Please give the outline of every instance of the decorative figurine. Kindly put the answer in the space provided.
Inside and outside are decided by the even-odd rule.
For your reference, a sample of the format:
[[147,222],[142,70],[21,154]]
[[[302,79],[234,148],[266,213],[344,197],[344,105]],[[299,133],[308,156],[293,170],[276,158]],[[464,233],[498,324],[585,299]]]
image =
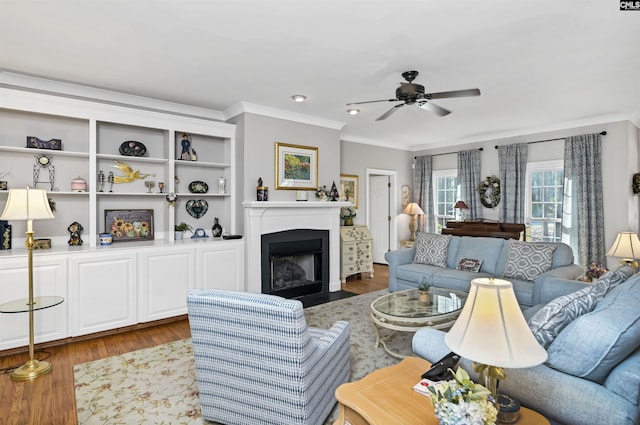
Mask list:
[[113,172],[109,172],[108,177],[108,182],[110,186],[109,192],[113,192],[114,176]]
[[261,177],[258,179],[257,194],[257,201],[268,201],[268,187],[264,186],[263,185],[263,181]]
[[197,161],[197,157],[196,150],[194,149],[192,149],[191,160],[193,161]]
[[220,237],[222,234],[222,227],[219,223],[219,219],[217,217],[215,218],[214,219],[214,224],[212,228],[212,236],[215,237]]
[[191,159],[190,153],[189,153],[191,145],[191,137],[188,133],[183,133],[182,138],[181,144],[182,148],[181,155],[179,159],[183,160],[190,161]]
[[140,179],[144,179],[149,176],[155,177],[155,173],[148,173],[144,174],[137,170],[133,170],[132,167],[125,163],[116,160],[115,162],[116,164],[112,166],[121,171],[125,176],[114,176],[114,183],[118,184],[121,183],[130,183],[136,180]]
[[330,195],[331,201],[337,201],[337,200],[339,197],[339,193],[336,186],[335,181],[334,181],[330,190],[329,197]]
[[69,246],[79,246],[83,244],[83,240],[81,238],[81,233],[83,230],[83,226],[77,222],[73,222],[68,228],[70,235],[68,242]]
[[224,194],[226,190],[226,181],[225,177],[219,177],[218,180],[218,193],[220,194]]
[[106,179],[103,171],[101,169],[98,174],[97,185],[98,183],[98,192],[103,192]]

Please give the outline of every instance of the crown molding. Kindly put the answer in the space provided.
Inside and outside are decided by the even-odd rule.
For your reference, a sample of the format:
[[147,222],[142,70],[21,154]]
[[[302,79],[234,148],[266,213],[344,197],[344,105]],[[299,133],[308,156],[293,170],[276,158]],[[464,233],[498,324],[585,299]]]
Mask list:
[[244,113],[248,113],[297,122],[312,125],[338,130],[342,129],[346,123],[322,118],[315,116],[288,111],[246,102],[239,102],[224,110],[225,120],[229,120],[234,117]]
[[139,96],[61,81],[23,74],[0,69],[0,86],[20,90],[104,103],[178,115],[195,118],[219,121],[225,121],[223,113],[219,111]]
[[[409,148],[412,152],[448,147],[503,139],[563,130],[622,121],[632,121],[632,114],[626,113],[618,113],[592,117],[541,126],[507,130],[479,135],[470,136],[462,139],[449,140],[427,145],[414,145]],[[640,119],[640,115],[636,118]]]

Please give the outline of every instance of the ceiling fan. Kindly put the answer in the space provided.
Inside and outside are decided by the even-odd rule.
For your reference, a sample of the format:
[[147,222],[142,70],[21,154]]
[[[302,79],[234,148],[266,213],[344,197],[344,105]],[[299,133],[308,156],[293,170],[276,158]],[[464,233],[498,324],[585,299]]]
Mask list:
[[481,94],[479,89],[471,89],[431,93],[425,93],[425,86],[413,83],[413,81],[418,75],[419,71],[405,71],[401,76],[408,82],[402,82],[400,86],[396,90],[396,98],[379,100],[349,103],[346,105],[355,105],[378,102],[403,102],[394,106],[375,120],[380,121],[386,119],[402,106],[409,105],[416,105],[424,109],[432,112],[440,116],[446,116],[452,112],[430,102],[433,99],[438,99],[464,97],[478,96]]

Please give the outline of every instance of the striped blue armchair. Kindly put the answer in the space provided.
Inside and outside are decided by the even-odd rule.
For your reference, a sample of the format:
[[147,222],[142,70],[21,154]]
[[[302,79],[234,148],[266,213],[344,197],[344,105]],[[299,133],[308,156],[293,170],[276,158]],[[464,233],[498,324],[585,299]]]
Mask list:
[[350,372],[349,327],[348,322],[338,321],[328,330],[307,328],[301,302],[270,295],[209,289],[205,290],[191,290],[188,295],[188,312],[194,351],[197,381],[199,386],[202,414],[205,419],[228,425],[258,424],[263,425],[321,425],[337,402],[334,394],[337,387],[348,380]]

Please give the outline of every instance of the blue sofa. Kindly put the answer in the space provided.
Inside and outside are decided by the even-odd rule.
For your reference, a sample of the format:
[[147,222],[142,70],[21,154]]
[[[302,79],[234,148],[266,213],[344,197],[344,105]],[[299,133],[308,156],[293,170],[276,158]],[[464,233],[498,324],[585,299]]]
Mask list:
[[[640,412],[638,404],[640,397],[640,273],[623,280],[633,273],[621,268],[616,272],[621,283],[609,290],[603,298],[595,302],[593,309],[568,321],[547,347],[548,359],[545,364],[525,369],[506,369],[507,378],[500,383],[500,391],[520,401],[522,405],[534,409],[547,417],[552,424],[569,425],[640,425]],[[417,332],[413,339],[413,349],[416,354],[432,362],[439,359],[450,351],[444,342],[444,331],[426,328]],[[548,279],[541,283],[542,302],[551,304],[574,297],[580,293],[584,293],[585,283],[558,279]],[[544,304],[526,310],[524,314],[531,326],[535,314]],[[478,379],[468,359],[462,359],[460,364],[474,379]],[[562,308],[556,311],[563,313],[570,308],[561,302]],[[611,272],[600,280],[611,278]]]
[[[533,306],[541,302],[541,283],[550,278],[576,279],[584,273],[583,268],[575,264],[572,249],[564,243],[543,243],[523,242],[498,238],[443,235],[428,233],[419,233],[413,248],[388,251],[385,256],[389,266],[389,291],[394,292],[399,290],[415,288],[425,279],[435,286],[468,292],[471,280],[475,278],[492,277],[509,279],[513,284],[514,291],[520,305],[524,308]],[[520,270],[528,264],[536,267],[536,255],[521,255],[513,246],[540,249],[549,248],[551,258],[547,270],[529,279],[515,278],[505,273],[508,263],[517,264]],[[439,244],[445,263],[438,265],[430,264],[429,252],[434,250],[433,246],[425,248],[422,257],[420,253],[425,241],[434,241],[434,247]],[[459,269],[459,264],[464,259],[481,260],[480,270],[476,272]],[[422,263],[416,260],[421,257]],[[520,261],[526,264],[520,265]]]

